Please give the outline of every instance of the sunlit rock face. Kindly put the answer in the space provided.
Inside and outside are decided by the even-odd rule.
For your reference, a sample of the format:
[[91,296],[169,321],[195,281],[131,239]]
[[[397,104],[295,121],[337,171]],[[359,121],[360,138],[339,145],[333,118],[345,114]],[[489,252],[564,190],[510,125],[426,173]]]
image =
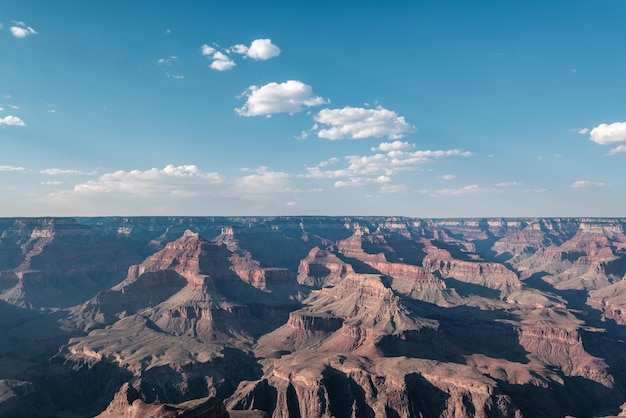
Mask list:
[[397,217],[117,217],[0,219],[0,398],[0,416],[311,417],[535,417],[616,415],[626,400],[626,240],[624,219],[416,219]]

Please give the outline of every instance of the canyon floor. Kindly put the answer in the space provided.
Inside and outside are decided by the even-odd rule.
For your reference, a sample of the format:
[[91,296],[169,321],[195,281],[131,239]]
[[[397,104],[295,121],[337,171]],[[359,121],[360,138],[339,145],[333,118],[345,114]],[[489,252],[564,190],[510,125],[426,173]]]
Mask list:
[[425,219],[388,217],[102,217],[98,218],[0,218],[0,416],[13,417],[314,417],[588,417],[626,414],[626,219],[570,218]]

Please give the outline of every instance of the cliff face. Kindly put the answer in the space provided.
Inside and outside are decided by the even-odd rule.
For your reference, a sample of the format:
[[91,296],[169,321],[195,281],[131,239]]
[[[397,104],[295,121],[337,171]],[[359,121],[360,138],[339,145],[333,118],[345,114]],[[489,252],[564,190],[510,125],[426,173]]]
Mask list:
[[626,221],[619,219],[414,219],[398,217],[313,217],[0,219],[0,374],[0,416],[160,416],[385,417],[474,416],[478,417],[589,416],[617,413],[626,399],[626,284]]
[[15,219],[8,228],[0,232],[0,281],[5,289],[0,295],[0,299],[19,306],[36,308],[65,307],[84,299],[85,294],[94,294],[119,281],[130,263],[139,261],[137,255],[122,243],[106,241],[89,228],[78,223],[73,219],[62,219],[50,218],[36,219]]

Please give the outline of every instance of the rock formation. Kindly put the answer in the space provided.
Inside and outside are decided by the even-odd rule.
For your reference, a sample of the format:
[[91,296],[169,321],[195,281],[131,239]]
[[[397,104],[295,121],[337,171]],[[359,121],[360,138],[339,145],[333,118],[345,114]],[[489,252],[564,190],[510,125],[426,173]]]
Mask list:
[[511,417],[596,416],[618,414],[626,399],[626,219],[416,219],[397,217],[165,217],[119,218],[58,218],[0,219],[0,380],[0,416],[203,417],[419,417],[442,416]]

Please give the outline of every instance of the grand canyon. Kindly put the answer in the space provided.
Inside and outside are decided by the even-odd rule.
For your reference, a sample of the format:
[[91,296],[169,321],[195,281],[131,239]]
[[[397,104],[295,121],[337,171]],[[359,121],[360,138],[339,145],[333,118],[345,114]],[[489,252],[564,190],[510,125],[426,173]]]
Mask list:
[[90,218],[0,218],[0,417],[271,417],[276,418],[343,417],[577,417],[614,416],[626,411],[626,219],[570,218],[421,219],[398,217],[98,217]]

